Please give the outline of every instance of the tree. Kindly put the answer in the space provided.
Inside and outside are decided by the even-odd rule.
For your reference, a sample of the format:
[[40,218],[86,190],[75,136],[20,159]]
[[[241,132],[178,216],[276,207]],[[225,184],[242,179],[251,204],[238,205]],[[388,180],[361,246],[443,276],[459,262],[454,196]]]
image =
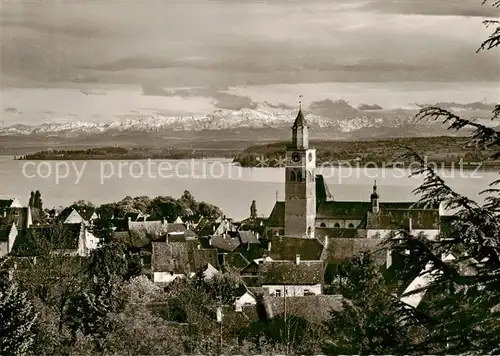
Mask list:
[[41,209],[39,210],[43,211],[43,204],[40,191],[38,190],[37,190],[34,195],[33,203],[33,207],[36,208]]
[[2,275],[0,278],[0,355],[24,355],[31,351],[34,340],[34,335],[32,329],[37,317],[32,304],[27,298],[26,293],[20,292],[16,283]]
[[[414,192],[420,196],[418,203],[423,206],[442,204],[444,209],[454,211],[453,219],[447,231],[443,231],[440,239],[431,241],[422,236],[414,236],[402,231],[397,238],[389,242],[393,250],[405,250],[411,252],[410,259],[430,267],[421,274],[430,277],[430,283],[416,292],[425,293],[427,299],[424,303],[425,309],[416,317],[428,326],[429,333],[417,347],[416,352],[456,354],[464,353],[473,354],[498,354],[500,350],[500,289],[498,283],[500,272],[500,197],[499,180],[493,181],[490,188],[480,193],[485,197],[485,203],[480,203],[456,192],[416,153],[410,150],[403,158],[414,161],[412,175],[423,175],[424,181]],[[489,151],[488,159],[500,159],[500,132],[495,129],[461,117],[454,112],[438,107],[427,107],[420,110],[416,117],[420,120],[440,120],[449,125],[449,129],[457,131],[466,128],[473,128],[469,143],[479,151]],[[478,51],[495,49],[500,43],[500,21],[485,21],[486,26],[492,26],[496,28],[487,39],[481,43]],[[493,111],[492,120],[498,119],[500,115],[500,105],[496,105]],[[485,0],[482,4],[500,7],[500,2]],[[402,271],[409,273],[409,267]]]
[[95,207],[93,203],[91,201],[85,200],[82,199],[82,200],[75,201],[72,205],[81,208],[93,208]]
[[256,202],[257,201],[253,200],[250,209],[250,218],[252,219],[256,219],[257,217],[257,211]]
[[342,310],[334,310],[326,324],[328,331],[328,337],[323,351],[328,354],[395,354],[404,353],[412,343],[411,327],[403,322],[405,318],[404,308],[397,298],[392,297],[385,286],[384,279],[370,254],[365,253],[352,259],[351,264],[344,271],[343,282],[340,288],[341,294],[344,298],[342,304]]
[[31,190],[30,197],[28,205],[31,208],[35,207],[34,206],[34,192],[32,191]]

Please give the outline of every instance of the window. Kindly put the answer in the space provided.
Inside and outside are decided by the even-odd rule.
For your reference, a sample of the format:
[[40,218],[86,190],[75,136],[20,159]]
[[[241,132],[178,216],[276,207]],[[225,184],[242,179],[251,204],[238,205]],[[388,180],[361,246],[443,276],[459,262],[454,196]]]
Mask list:
[[350,228],[354,228],[354,226],[351,222],[348,226]]
[[307,230],[307,234],[310,238],[312,232],[312,228],[309,226]]
[[292,171],[291,174],[290,180],[291,182],[295,182],[296,180],[296,175],[294,171]]
[[298,182],[302,182],[303,178],[302,180],[302,174],[301,172],[297,172],[297,180]]
[[320,227],[324,228],[325,226],[326,228],[326,225],[323,221],[320,225]]
[[340,228],[340,224],[339,223],[335,223],[334,227],[336,228]]
[[276,297],[281,297],[281,290],[276,290],[276,294],[275,292]]

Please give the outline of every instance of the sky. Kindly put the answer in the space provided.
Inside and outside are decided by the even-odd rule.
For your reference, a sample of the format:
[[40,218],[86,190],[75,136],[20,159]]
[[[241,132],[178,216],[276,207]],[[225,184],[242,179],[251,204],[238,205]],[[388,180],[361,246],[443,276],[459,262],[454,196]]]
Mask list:
[[[481,0],[341,0],[319,1],[193,0],[178,1],[158,0],[119,1],[115,0],[48,0],[44,1],[13,0],[1,3],[1,73],[3,120],[9,124],[16,122],[33,123],[42,120],[108,118],[153,108],[170,112],[204,112],[221,104],[237,109],[255,101],[258,94],[266,93],[271,101],[280,99],[290,104],[296,99],[300,85],[315,83],[324,89],[311,90],[306,98],[311,102],[327,98],[343,99],[341,82],[351,91],[359,90],[359,101],[374,104],[373,88],[378,88],[376,98],[384,91],[396,93],[406,90],[408,96],[385,105],[405,105],[414,93],[405,83],[416,83],[419,88],[428,86],[427,97],[448,90],[440,100],[463,101],[465,95],[453,97],[452,92],[470,91],[481,99],[497,100],[500,95],[494,84],[500,79],[500,63],[497,51],[475,53],[479,44],[489,33],[481,21],[498,17],[500,12],[489,5],[481,6]],[[327,83],[337,83],[329,90],[324,88]],[[284,99],[277,91],[290,93]],[[118,110],[119,102],[126,104]]]

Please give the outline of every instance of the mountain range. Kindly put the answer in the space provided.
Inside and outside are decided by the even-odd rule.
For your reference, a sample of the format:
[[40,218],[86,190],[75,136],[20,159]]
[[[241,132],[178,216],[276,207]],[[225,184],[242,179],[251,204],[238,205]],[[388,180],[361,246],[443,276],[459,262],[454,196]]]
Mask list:
[[[0,129],[0,136],[55,136],[63,138],[71,138],[104,134],[109,135],[121,135],[129,133],[153,133],[189,131],[218,131],[256,129],[283,130],[290,128],[296,115],[296,110],[285,107],[275,106],[265,103],[253,108],[243,108],[239,110],[215,109],[212,113],[204,115],[178,116],[149,115],[145,116],[138,115],[131,117],[103,122],[85,121],[69,121],[62,123],[46,123],[34,126],[18,124]],[[364,137],[369,138],[373,136],[395,136],[440,134],[446,131],[446,127],[439,122],[419,121],[414,120],[415,109],[381,110],[375,106],[374,110],[361,110],[355,109],[338,115],[325,112],[324,108],[311,108],[306,116],[307,121],[310,126],[312,137],[317,133],[326,133],[340,138],[344,136]],[[486,111],[478,110],[466,110],[459,108],[463,116],[477,120],[487,125],[491,125],[491,121],[487,119]]]

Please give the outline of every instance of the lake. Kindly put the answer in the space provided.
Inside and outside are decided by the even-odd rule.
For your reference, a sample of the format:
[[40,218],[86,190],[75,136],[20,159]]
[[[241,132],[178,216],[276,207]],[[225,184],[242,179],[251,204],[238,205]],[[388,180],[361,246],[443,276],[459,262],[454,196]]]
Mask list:
[[[118,201],[127,196],[170,196],[179,197],[185,190],[189,190],[198,201],[205,201],[219,206],[227,216],[237,219],[246,218],[249,214],[249,208],[252,200],[256,200],[259,215],[269,216],[277,197],[282,200],[284,196],[284,168],[243,168],[233,165],[230,160],[218,159],[192,160],[91,161],[14,161],[12,157],[0,156],[0,197],[5,198],[18,198],[24,203],[28,203],[31,190],[41,190],[44,207],[66,206],[80,199],[89,200],[96,204]],[[395,168],[324,167],[318,169],[318,173],[323,173],[331,191],[336,200],[369,200],[374,179],[376,178],[381,201],[412,201],[416,199],[412,192],[422,181],[421,177],[408,177],[409,171]],[[498,177],[498,172],[444,169],[439,171],[453,189],[472,198],[478,198],[478,192]]]

